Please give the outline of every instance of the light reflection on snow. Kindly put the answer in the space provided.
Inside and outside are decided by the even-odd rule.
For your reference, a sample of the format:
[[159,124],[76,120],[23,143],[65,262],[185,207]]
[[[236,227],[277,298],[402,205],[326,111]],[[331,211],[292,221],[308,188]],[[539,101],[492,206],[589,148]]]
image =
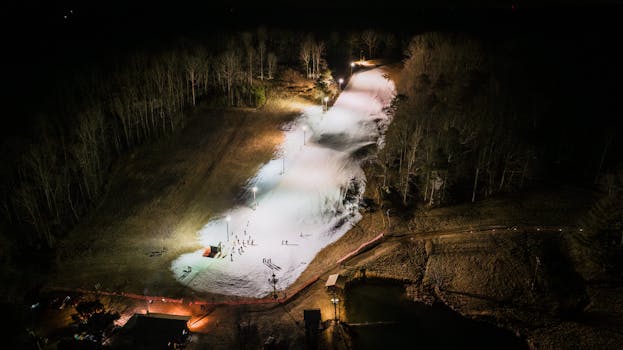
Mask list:
[[[273,271],[278,279],[277,288],[282,289],[293,283],[319,251],[342,236],[362,217],[356,207],[365,187],[365,176],[358,160],[352,154],[363,146],[377,143],[382,129],[377,122],[385,125],[390,121],[382,110],[389,105],[395,93],[394,84],[383,77],[383,68],[355,74],[332,108],[323,113],[322,106],[307,107],[301,117],[285,131],[285,138],[274,159],[265,164],[248,183],[246,205],[234,208],[207,223],[197,234],[203,246],[222,244],[226,255],[216,258],[202,257],[203,250],[182,255],[172,262],[171,270],[180,282],[196,290],[231,295],[260,297],[272,293],[272,286],[268,281]],[[353,182],[358,184],[356,199],[350,202],[344,200],[348,187]],[[257,208],[253,206],[252,186],[259,187],[256,194]],[[271,270],[262,260],[269,259],[277,268]],[[232,216],[229,224],[224,220],[227,215]],[[191,265],[191,274],[183,273]]]

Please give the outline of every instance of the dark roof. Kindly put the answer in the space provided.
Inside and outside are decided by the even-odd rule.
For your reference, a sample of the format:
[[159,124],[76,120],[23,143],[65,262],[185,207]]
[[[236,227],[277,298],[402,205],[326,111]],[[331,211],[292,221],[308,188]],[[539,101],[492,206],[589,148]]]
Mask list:
[[304,309],[304,314],[305,328],[317,328],[320,326],[321,318],[321,314],[320,309],[306,309],[305,311]]
[[161,314],[151,314],[147,315],[141,314],[135,314],[126,324],[110,345],[112,349],[168,349],[168,343],[171,341],[182,342],[185,338],[183,331],[188,332],[187,322],[191,317],[185,316],[181,316]]

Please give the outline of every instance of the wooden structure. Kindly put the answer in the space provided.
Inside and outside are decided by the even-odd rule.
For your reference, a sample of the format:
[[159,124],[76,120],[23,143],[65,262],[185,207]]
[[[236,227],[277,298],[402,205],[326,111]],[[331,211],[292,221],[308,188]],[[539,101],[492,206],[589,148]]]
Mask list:
[[342,290],[344,287],[345,281],[344,277],[338,274],[333,274],[328,277],[326,284],[325,282],[325,286],[328,292],[337,292],[338,290]]

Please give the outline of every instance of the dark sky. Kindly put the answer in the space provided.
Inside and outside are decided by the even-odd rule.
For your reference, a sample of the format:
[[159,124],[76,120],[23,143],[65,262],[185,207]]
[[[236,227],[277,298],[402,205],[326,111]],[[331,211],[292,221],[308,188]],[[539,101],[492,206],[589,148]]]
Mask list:
[[443,0],[377,0],[376,4],[371,5],[365,0],[234,0],[125,0],[8,0],[8,11],[3,11],[14,26],[27,25],[31,28],[71,22],[96,26],[142,26],[177,29],[181,26],[193,26],[199,22],[205,26],[226,26],[249,23],[278,23],[294,24],[302,22],[324,26],[334,23],[365,22],[387,22],[395,20],[411,21],[415,19],[413,13],[425,13],[433,17],[446,13],[466,11],[477,14],[481,14],[490,11],[511,10],[513,6],[520,11],[537,10],[550,12],[553,21],[559,20],[558,15],[580,8],[584,12],[613,5],[620,5],[623,0]]
[[476,30],[493,32],[511,30],[527,31],[591,29],[606,26],[618,29],[623,13],[623,0],[378,0],[374,6],[363,0],[303,0],[133,0],[10,0],[2,4],[0,23],[5,39],[3,44],[17,61],[32,59],[32,55],[43,56],[51,52],[82,46],[103,47],[119,45],[132,40],[158,40],[165,37],[192,36],[196,37],[230,29],[255,28],[260,25],[284,27],[306,31],[358,30],[370,28],[412,33],[427,30]]
[[45,86],[38,78],[64,65],[68,66],[84,57],[96,57],[124,46],[130,47],[144,41],[157,42],[181,36],[200,38],[204,35],[232,29],[255,28],[260,25],[283,27],[307,31],[357,30],[371,28],[411,33],[427,30],[473,30],[495,33],[504,33],[509,31],[557,31],[564,35],[575,35],[576,31],[591,30],[604,26],[618,30],[623,13],[623,0],[530,0],[488,0],[421,0],[417,1],[399,0],[378,0],[374,6],[365,1],[311,0],[300,1],[290,0],[168,0],[136,0],[10,0],[2,3],[0,24],[3,35],[3,59],[10,63],[3,65],[3,96],[19,106],[27,105],[31,89]]
[[609,25],[619,25],[623,0],[410,0],[378,0],[374,6],[363,0],[356,1],[322,0],[151,0],[10,0],[3,4],[1,28],[6,37],[5,46],[16,48],[16,52],[33,50],[42,53],[52,50],[56,43],[69,42],[73,45],[91,45],[102,46],[132,39],[156,39],[166,36],[198,36],[231,29],[254,28],[260,25],[285,27],[306,31],[359,30],[367,27],[410,32],[431,29],[498,31],[514,27],[523,30],[560,29]]
[[162,35],[181,35],[263,25],[288,27],[307,30],[356,29],[371,27],[392,29],[415,28],[430,29],[451,28],[457,29],[478,27],[493,31],[498,27],[519,24],[529,29],[533,26],[568,27],[619,22],[623,0],[401,0],[378,0],[374,6],[365,0],[200,0],[124,0],[10,0],[3,3],[2,20],[3,31],[11,42],[36,41],[48,42],[70,38],[94,39],[117,37],[156,37]]
[[286,27],[306,31],[357,30],[368,28],[384,29],[411,33],[426,30],[476,30],[493,32],[511,30],[530,31],[549,30],[572,31],[607,26],[618,29],[623,13],[623,0],[382,0],[378,0],[374,6],[363,0],[169,0],[10,0],[2,3],[0,26],[4,36],[3,45],[17,63],[54,52],[82,46],[105,47],[135,40],[156,40],[169,36],[200,36],[220,31],[244,28],[255,28],[260,25]]

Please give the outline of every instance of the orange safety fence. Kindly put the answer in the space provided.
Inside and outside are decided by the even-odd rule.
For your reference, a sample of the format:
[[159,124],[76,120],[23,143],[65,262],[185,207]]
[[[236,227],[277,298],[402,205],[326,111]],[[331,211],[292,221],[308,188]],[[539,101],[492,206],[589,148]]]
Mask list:
[[293,292],[293,293],[288,294],[285,298],[279,300],[280,303],[284,303],[286,302],[295,296],[303,290],[315,282],[320,278],[320,275],[317,275],[311,279]]
[[380,234],[371,240],[363,243],[356,249],[349,253],[344,256],[335,262],[338,264],[351,257],[352,256],[356,255],[358,253],[364,248],[373,243],[381,239],[384,235],[384,233],[380,233]]
[[[320,274],[309,280],[293,292],[282,298],[272,298],[252,299],[234,300],[215,302],[209,302],[201,300],[197,300],[188,302],[188,306],[195,305],[246,305],[255,304],[278,303],[284,303],[288,301],[320,278]],[[185,300],[158,296],[149,296],[132,293],[120,292],[96,291],[78,288],[74,289],[58,287],[54,287],[50,290],[88,294],[97,294],[113,296],[117,296],[141,300],[183,304]]]
[[321,277],[318,275],[309,280],[301,286],[292,293],[283,298],[279,298],[275,299],[273,298],[251,299],[235,300],[216,302],[209,302],[201,300],[192,301],[187,304],[192,305],[246,305],[255,304],[278,303],[284,303],[291,299],[303,290],[315,282]]

